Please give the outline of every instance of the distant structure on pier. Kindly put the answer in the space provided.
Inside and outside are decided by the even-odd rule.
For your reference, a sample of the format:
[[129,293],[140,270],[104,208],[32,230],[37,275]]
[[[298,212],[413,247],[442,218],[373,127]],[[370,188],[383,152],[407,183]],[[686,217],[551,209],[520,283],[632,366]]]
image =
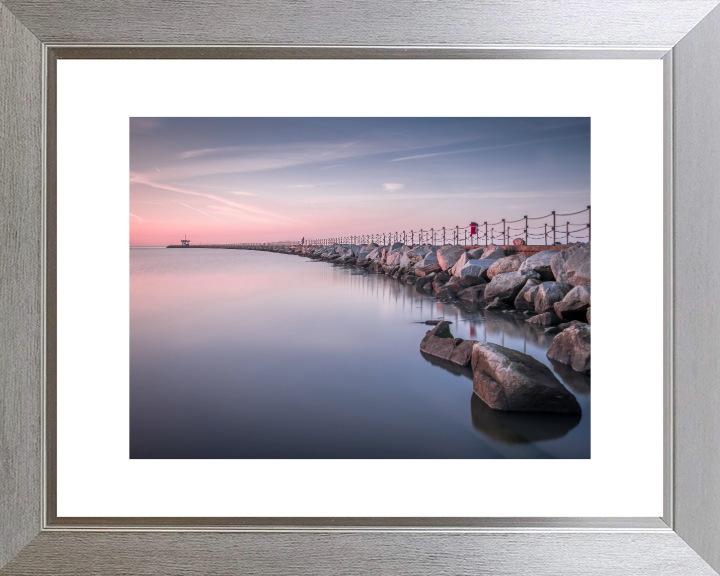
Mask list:
[[188,240],[185,234],[185,239],[181,239],[181,243],[182,247],[189,247],[190,245],[190,240]]

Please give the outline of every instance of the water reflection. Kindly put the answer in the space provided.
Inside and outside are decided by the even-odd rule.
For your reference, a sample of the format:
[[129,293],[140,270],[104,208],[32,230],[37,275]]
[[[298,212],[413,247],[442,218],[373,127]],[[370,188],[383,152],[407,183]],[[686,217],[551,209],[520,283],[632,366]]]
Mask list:
[[561,438],[578,425],[581,419],[581,415],[505,412],[492,409],[475,394],[471,395],[471,416],[473,426],[482,433],[495,440],[509,444],[525,444],[545,440]]

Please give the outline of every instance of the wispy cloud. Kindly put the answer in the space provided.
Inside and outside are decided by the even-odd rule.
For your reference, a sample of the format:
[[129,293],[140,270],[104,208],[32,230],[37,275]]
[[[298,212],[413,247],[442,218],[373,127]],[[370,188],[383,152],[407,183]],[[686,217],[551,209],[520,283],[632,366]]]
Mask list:
[[207,148],[205,149],[191,150],[178,154],[178,157],[185,159],[194,158],[204,156],[241,151],[245,148],[244,147],[236,146],[232,146],[230,147]]
[[132,213],[129,213],[130,216],[137,219],[141,224],[143,220],[144,219]]
[[256,193],[241,191],[228,191],[226,192],[234,195],[251,196],[257,196],[260,194]]
[[401,183],[384,183],[382,188],[386,191],[394,191],[402,189],[405,185]]
[[290,185],[286,187],[291,188],[300,189],[307,188],[312,188],[316,186],[313,184],[300,184],[298,185]]
[[176,201],[172,201],[194,211],[198,212],[208,217],[217,221],[221,221],[219,219],[212,216],[201,210],[192,207],[186,204]]
[[573,135],[555,138],[529,141],[508,144],[487,146],[450,151],[430,153],[397,158],[389,160],[389,162],[396,162],[433,157],[479,151],[498,149],[521,146],[544,143],[549,142],[574,138],[585,137],[583,133]]
[[339,167],[345,166],[348,164],[334,164],[336,165],[332,165],[319,168],[322,170],[326,170]]

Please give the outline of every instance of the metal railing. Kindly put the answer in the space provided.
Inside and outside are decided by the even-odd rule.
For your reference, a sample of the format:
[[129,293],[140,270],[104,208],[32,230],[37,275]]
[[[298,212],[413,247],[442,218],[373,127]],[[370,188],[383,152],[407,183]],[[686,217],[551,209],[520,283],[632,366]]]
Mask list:
[[[477,223],[473,230],[473,226],[432,228],[428,230],[392,231],[373,234],[356,235],[304,240],[277,242],[225,244],[203,244],[190,247],[225,248],[245,248],[296,245],[325,246],[335,244],[367,244],[373,242],[383,247],[397,241],[412,245],[419,244],[443,245],[452,244],[468,246],[484,246],[492,244],[511,245],[515,239],[522,239],[526,245],[550,245],[563,242],[567,244],[578,241],[590,241],[591,223],[591,207],[587,205],[585,209],[571,213],[558,213],[554,211],[544,216],[534,217],[524,216],[516,220],[503,220],[493,223]],[[558,218],[576,216],[587,213],[587,222],[558,221]],[[519,222],[520,226],[510,226]]]

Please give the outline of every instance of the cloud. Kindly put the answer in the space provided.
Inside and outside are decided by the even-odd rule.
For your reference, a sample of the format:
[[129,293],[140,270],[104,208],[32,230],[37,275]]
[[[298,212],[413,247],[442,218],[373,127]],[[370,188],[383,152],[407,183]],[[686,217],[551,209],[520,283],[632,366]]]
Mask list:
[[290,185],[286,187],[291,188],[296,188],[300,189],[305,188],[312,188],[316,186],[313,184],[301,184],[299,185]]
[[396,162],[409,160],[426,158],[445,155],[457,154],[469,152],[489,150],[520,146],[542,143],[581,137],[585,137],[585,134],[578,134],[555,138],[521,142],[509,144],[488,146],[451,151],[431,153],[416,155],[389,160],[389,162]]
[[257,196],[260,194],[255,193],[240,191],[228,191],[228,193],[236,195],[251,196]]
[[332,169],[331,168],[346,166],[348,164],[334,164],[336,165],[332,165],[319,168],[322,170]]
[[221,153],[242,151],[246,148],[238,146],[233,146],[231,147],[226,147],[210,148],[186,151],[177,155],[183,159],[193,158],[215,154]]
[[203,211],[200,210],[192,207],[186,204],[176,201],[172,201],[183,206],[187,208],[198,212],[210,218],[215,220],[220,221],[219,219],[212,216]]
[[130,216],[136,218],[141,223],[143,222],[143,218],[140,217],[132,213],[129,213]]
[[382,188],[386,191],[395,191],[404,188],[404,184],[400,183],[384,183]]

